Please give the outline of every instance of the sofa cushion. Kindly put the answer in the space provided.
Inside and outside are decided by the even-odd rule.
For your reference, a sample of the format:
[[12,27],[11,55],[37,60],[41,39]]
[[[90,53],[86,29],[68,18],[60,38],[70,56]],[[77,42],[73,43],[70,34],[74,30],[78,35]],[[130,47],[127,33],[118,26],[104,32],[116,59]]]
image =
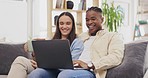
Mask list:
[[121,65],[118,66],[108,70],[106,78],[143,78],[143,72],[144,58],[146,50],[147,42],[132,42],[134,43],[125,44],[125,52],[124,56],[123,61],[121,64]]
[[1,76],[3,73],[3,75],[8,74],[10,68],[12,63],[17,56],[24,56],[28,58],[29,56],[29,55],[26,51],[25,53],[23,46],[25,45],[23,43],[17,44],[0,43],[0,72]]

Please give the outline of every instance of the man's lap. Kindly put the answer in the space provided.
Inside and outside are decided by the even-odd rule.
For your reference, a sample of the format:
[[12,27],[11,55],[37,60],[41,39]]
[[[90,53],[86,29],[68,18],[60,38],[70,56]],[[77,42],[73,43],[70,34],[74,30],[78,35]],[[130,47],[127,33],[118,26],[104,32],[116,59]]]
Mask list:
[[95,78],[95,77],[94,73],[88,70],[78,70],[80,69],[76,70],[70,70],[66,69],[68,70],[64,70],[60,72],[57,78]]
[[56,76],[59,76],[57,78],[96,78],[94,73],[92,71],[86,70],[82,70],[78,69],[74,70],[69,69],[59,70],[48,70],[40,68],[38,68],[36,69],[30,73],[28,78],[43,78],[41,77],[45,78],[44,77],[49,78],[53,77],[51,78],[55,77],[56,78]]

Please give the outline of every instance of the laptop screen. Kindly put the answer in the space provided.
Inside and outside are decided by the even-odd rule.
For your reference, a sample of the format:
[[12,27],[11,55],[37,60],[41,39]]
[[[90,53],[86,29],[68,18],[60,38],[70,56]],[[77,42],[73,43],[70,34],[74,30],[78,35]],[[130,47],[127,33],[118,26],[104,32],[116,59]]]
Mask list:
[[34,50],[36,60],[38,67],[42,68],[51,69],[73,69],[72,56],[71,58],[70,45],[68,40],[53,39],[55,40],[48,40],[36,41],[32,41],[32,45]]

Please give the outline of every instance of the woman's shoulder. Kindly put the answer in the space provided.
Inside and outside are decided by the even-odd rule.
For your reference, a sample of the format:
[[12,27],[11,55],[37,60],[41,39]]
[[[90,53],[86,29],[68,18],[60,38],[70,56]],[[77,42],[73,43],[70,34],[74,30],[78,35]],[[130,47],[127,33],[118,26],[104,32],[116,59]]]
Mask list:
[[83,41],[79,38],[77,37],[73,40],[72,45],[79,45],[83,44]]
[[71,48],[76,48],[77,47],[78,48],[82,48],[83,50],[83,41],[79,38],[75,38],[71,45]]

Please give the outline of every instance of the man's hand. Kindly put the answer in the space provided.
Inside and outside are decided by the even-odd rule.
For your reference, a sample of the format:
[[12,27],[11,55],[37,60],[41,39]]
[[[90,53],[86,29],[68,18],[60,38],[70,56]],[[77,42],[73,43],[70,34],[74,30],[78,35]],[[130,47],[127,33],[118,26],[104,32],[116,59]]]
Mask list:
[[74,67],[77,67],[75,68],[80,67],[86,69],[94,70],[95,69],[95,65],[94,67],[93,63],[88,64],[80,60],[73,60],[73,63]]
[[80,67],[85,69],[89,69],[88,65],[86,65],[88,64],[80,60],[73,60],[73,63],[74,67]]

